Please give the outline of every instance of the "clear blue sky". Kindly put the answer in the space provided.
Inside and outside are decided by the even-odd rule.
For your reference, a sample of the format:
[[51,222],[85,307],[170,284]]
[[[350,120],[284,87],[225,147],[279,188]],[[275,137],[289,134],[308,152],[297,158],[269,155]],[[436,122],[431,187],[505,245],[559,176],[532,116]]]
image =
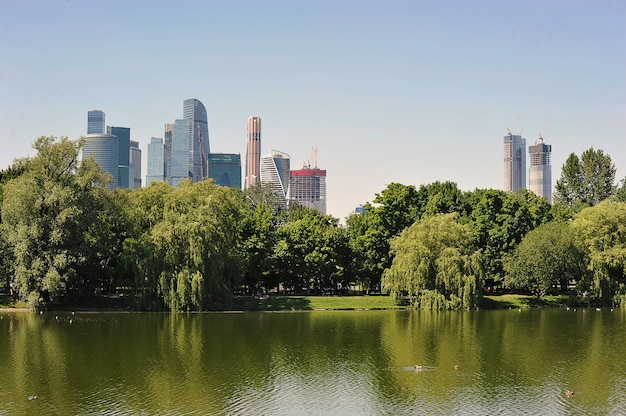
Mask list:
[[0,170],[9,166],[14,158],[33,155],[32,142],[40,135],[66,136],[75,139],[86,133],[88,109],[103,109],[108,125],[131,127],[131,138],[139,142],[145,157],[150,136],[162,137],[164,124],[182,117],[183,99],[199,98],[207,108],[212,152],[245,153],[247,117],[256,113],[262,117],[262,154],[272,148],[290,154],[292,169],[299,169],[317,146],[319,168],[328,170],[328,213],[343,219],[358,205],[370,201],[391,182],[417,185],[448,180],[456,182],[462,190],[503,187],[503,137],[509,127],[533,144],[541,131],[552,148],[553,182],[557,180],[566,157],[593,147],[611,155],[619,178],[626,176],[626,3],[620,0],[458,1],[323,1],[172,1],[0,0],[0,127]]

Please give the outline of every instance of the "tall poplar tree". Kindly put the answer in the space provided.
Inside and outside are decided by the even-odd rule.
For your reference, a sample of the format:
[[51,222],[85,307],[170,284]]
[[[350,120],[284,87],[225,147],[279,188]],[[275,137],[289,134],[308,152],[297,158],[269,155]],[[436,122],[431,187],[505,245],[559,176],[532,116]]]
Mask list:
[[591,148],[582,153],[580,159],[575,153],[571,153],[562,168],[561,176],[555,187],[554,200],[556,204],[563,204],[571,207],[582,206],[593,206],[613,195],[616,191],[615,182],[616,170],[610,156],[602,151]]

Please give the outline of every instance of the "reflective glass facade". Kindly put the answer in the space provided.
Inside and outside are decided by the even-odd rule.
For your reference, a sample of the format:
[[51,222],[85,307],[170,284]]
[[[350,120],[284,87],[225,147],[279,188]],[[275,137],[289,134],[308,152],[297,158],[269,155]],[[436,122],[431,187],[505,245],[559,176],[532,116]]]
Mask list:
[[89,134],[85,136],[85,143],[81,151],[82,158],[83,160],[91,156],[100,167],[104,171],[108,173],[112,176],[113,180],[109,185],[109,190],[117,187],[119,183],[119,145],[117,136],[105,134]]
[[504,191],[508,193],[516,193],[526,188],[526,139],[518,135],[510,134],[504,137]]
[[129,188],[130,168],[130,128],[124,127],[107,126],[107,134],[118,136],[119,167],[118,180],[118,186],[121,188]]
[[148,144],[147,167],[146,185],[148,186],[155,181],[166,181],[165,169],[164,148],[163,139],[154,137],[152,137],[150,143]]
[[177,119],[173,125],[172,136],[171,165],[170,164],[171,180],[171,185],[176,186],[181,182],[191,177],[192,173],[190,170],[189,157],[190,135],[189,124],[186,119]]
[[189,136],[191,140],[189,144],[189,168],[193,182],[198,182],[208,177],[207,168],[207,159],[210,152],[207,113],[203,104],[198,99],[186,99],[183,104],[183,118],[188,121]]
[[216,184],[223,186],[233,187],[241,189],[241,182],[242,178],[241,171],[241,159],[240,154],[234,154],[214,153],[208,155],[208,176],[213,179]]
[[269,184],[276,193],[280,203],[283,207],[287,208],[287,200],[289,196],[290,160],[289,156],[285,153],[275,150],[271,150],[269,154],[261,157],[261,163],[260,170],[261,182]]
[[105,134],[105,113],[100,110],[93,110],[88,112],[88,121],[87,134]]

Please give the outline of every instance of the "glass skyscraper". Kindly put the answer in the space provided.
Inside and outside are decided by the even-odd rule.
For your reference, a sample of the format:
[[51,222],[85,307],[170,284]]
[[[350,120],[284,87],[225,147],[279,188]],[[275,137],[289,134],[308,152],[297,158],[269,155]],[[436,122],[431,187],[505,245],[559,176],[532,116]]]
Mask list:
[[85,136],[85,143],[81,151],[81,156],[83,160],[91,156],[104,172],[109,173],[112,177],[112,181],[109,185],[109,190],[119,186],[119,148],[118,137],[114,135],[104,134],[89,134]]
[[260,170],[261,182],[269,184],[278,197],[279,203],[283,208],[287,208],[287,200],[289,197],[290,161],[290,157],[285,153],[272,149],[268,155],[262,156],[260,161],[261,163]]
[[118,185],[121,188],[129,188],[129,179],[130,175],[129,171],[130,159],[130,128],[124,127],[107,126],[107,134],[118,136],[119,156],[119,162]]
[[189,162],[192,181],[196,182],[208,178],[207,167],[207,159],[210,152],[207,113],[203,104],[198,99],[186,99],[183,104],[183,117],[188,123],[190,141],[189,146]]
[[146,185],[149,186],[152,182],[159,181],[166,181],[166,177],[163,139],[154,137],[152,137],[151,141],[148,145],[147,166]]
[[241,189],[241,182],[242,178],[241,171],[241,159],[240,154],[213,153],[208,155],[208,177],[214,180],[215,184],[223,186],[233,187]]
[[172,136],[171,165],[170,163],[171,185],[176,186],[181,182],[192,177],[192,173],[190,170],[190,133],[189,124],[186,119],[177,119],[173,125]]
[[529,147],[530,162],[529,175],[529,190],[539,196],[545,197],[550,203],[552,202],[551,187],[552,180],[551,175],[550,154],[551,156],[551,145],[544,144],[543,137],[539,137],[539,142],[534,145]]
[[518,135],[510,134],[504,137],[504,191],[508,193],[516,193],[526,188],[526,139]]
[[129,177],[129,187],[132,189],[137,189],[141,188],[142,184],[141,177],[141,151],[139,147],[139,142],[130,140],[130,154]]
[[105,113],[100,110],[92,110],[88,112],[88,121],[87,134],[105,134]]

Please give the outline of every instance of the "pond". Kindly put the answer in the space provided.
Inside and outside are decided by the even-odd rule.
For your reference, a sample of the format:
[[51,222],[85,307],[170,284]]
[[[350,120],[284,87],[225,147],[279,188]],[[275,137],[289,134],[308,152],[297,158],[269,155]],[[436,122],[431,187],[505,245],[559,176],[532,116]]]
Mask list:
[[601,310],[578,308],[457,312],[395,311],[326,311],[271,313],[156,314],[148,313],[0,313],[0,415],[359,415],[484,414],[591,415],[626,414],[626,310]]

